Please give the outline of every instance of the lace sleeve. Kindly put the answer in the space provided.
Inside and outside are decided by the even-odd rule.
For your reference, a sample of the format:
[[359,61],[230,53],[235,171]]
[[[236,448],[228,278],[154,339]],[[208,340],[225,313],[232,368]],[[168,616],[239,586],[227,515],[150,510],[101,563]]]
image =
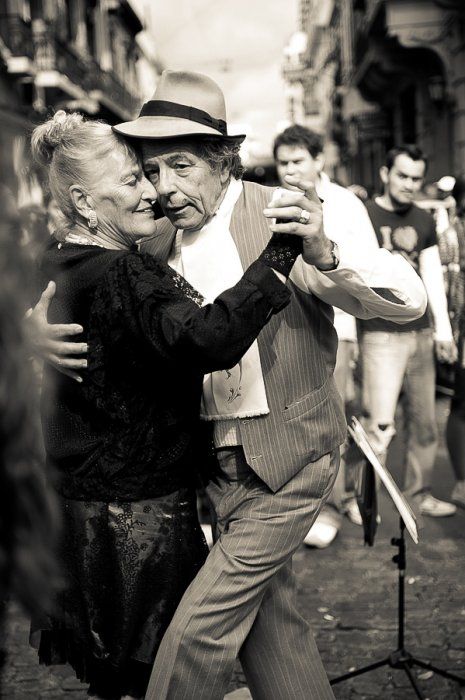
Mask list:
[[303,249],[303,243],[302,239],[296,235],[288,234],[281,234],[273,233],[267,245],[258,259],[288,277],[298,255],[302,253]]
[[291,294],[265,263],[255,262],[236,285],[222,294],[211,304],[202,306],[203,298],[188,282],[165,264],[157,261],[148,255],[129,254],[118,259],[106,276],[105,284],[98,290],[94,304],[94,313],[100,317],[100,326],[108,325],[108,316],[112,316],[111,342],[117,342],[117,336],[124,329],[149,344],[155,352],[174,362],[187,362],[191,367],[207,372],[234,366],[250,346],[271,315],[287,304]]

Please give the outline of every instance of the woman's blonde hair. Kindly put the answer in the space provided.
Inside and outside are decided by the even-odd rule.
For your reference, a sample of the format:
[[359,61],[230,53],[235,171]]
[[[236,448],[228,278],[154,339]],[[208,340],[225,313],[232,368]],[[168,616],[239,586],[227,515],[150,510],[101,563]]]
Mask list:
[[111,126],[101,121],[84,119],[82,115],[77,113],[68,113],[60,110],[50,119],[35,128],[32,134],[31,147],[33,156],[37,163],[48,168],[49,185],[52,196],[63,213],[68,225],[76,221],[77,214],[70,193],[70,186],[78,185],[86,192],[90,193],[102,174],[102,169],[98,167],[115,149],[121,150],[125,155],[134,157],[134,151],[122,138],[112,131]]

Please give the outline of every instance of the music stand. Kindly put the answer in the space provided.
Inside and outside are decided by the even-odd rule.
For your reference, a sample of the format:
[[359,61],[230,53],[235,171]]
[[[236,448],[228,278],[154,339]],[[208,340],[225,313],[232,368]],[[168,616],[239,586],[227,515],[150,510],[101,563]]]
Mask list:
[[[392,561],[397,564],[398,574],[398,615],[397,648],[389,653],[387,657],[381,660],[341,675],[329,681],[333,685],[385,666],[405,671],[417,697],[424,700],[425,696],[422,693],[412,672],[412,668],[416,666],[433,672],[446,678],[457,682],[461,685],[465,685],[465,679],[455,674],[438,667],[429,662],[425,662],[417,658],[405,648],[404,638],[405,624],[405,590],[406,548],[405,533],[406,527],[416,544],[418,541],[414,516],[405,498],[398,488],[388,471],[379,461],[375,454],[361,425],[353,416],[348,429],[353,440],[364,456],[366,461],[364,469],[372,472],[370,477],[365,477],[365,483],[375,480],[375,472],[385,485],[400,515],[399,522],[400,531],[399,536],[391,538],[391,544],[398,549],[398,553],[392,557]],[[375,505],[368,503],[368,513],[371,507],[371,515],[376,521],[376,500]],[[367,540],[367,519],[364,523],[365,542]],[[365,497],[370,493],[370,489],[365,487]],[[374,540],[373,524],[370,531]]]

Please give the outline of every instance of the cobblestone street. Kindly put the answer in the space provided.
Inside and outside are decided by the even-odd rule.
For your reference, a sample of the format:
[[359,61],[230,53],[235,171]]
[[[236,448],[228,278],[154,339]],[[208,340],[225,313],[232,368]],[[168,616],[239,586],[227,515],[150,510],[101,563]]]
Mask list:
[[[317,551],[302,547],[295,556],[295,567],[298,577],[298,595],[302,610],[313,626],[324,663],[330,678],[383,658],[396,646],[397,606],[397,569],[390,559],[396,551],[390,544],[390,538],[398,533],[397,518],[385,495],[381,493],[380,508],[382,520],[374,548],[363,547],[361,530],[346,520],[338,538],[328,550]],[[407,550],[406,606],[407,612],[406,647],[418,657],[465,676],[465,513],[462,509],[455,517],[437,520],[425,519],[420,530],[420,543],[416,546],[408,537]],[[35,652],[28,647],[28,622],[15,608],[11,608],[9,620],[9,655],[1,698],[12,700],[52,699],[81,700],[86,697],[84,687],[74,679],[71,668],[55,667],[50,671],[38,666]],[[408,700],[415,697],[404,672],[382,668],[334,687],[336,699],[363,698],[381,698],[385,700]],[[457,700],[465,697],[465,689],[430,672],[414,671],[424,695],[431,700]],[[452,486],[452,474],[442,445],[436,470],[434,494],[447,499]],[[439,423],[442,430],[447,402],[438,402]],[[238,669],[232,689],[245,683]],[[395,473],[395,451],[391,457],[392,469]]]

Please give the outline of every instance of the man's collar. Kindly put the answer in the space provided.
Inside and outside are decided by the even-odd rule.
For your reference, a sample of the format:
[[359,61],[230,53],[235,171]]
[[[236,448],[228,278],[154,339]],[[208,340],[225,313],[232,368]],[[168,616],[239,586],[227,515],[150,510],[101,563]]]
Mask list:
[[231,178],[223,198],[215,214],[215,217],[220,218],[226,218],[231,216],[234,207],[242,192],[243,187],[242,180]]
[[326,173],[320,172],[319,176],[316,181],[315,185],[315,189],[319,197],[324,200],[326,198],[325,195],[328,187],[331,183],[330,179]]
[[401,215],[405,214],[411,210],[414,205],[414,202],[411,202],[405,206],[401,206],[397,207],[393,204],[390,206],[386,206],[384,201],[382,197],[375,197],[374,200],[376,205],[384,211],[392,213]]

